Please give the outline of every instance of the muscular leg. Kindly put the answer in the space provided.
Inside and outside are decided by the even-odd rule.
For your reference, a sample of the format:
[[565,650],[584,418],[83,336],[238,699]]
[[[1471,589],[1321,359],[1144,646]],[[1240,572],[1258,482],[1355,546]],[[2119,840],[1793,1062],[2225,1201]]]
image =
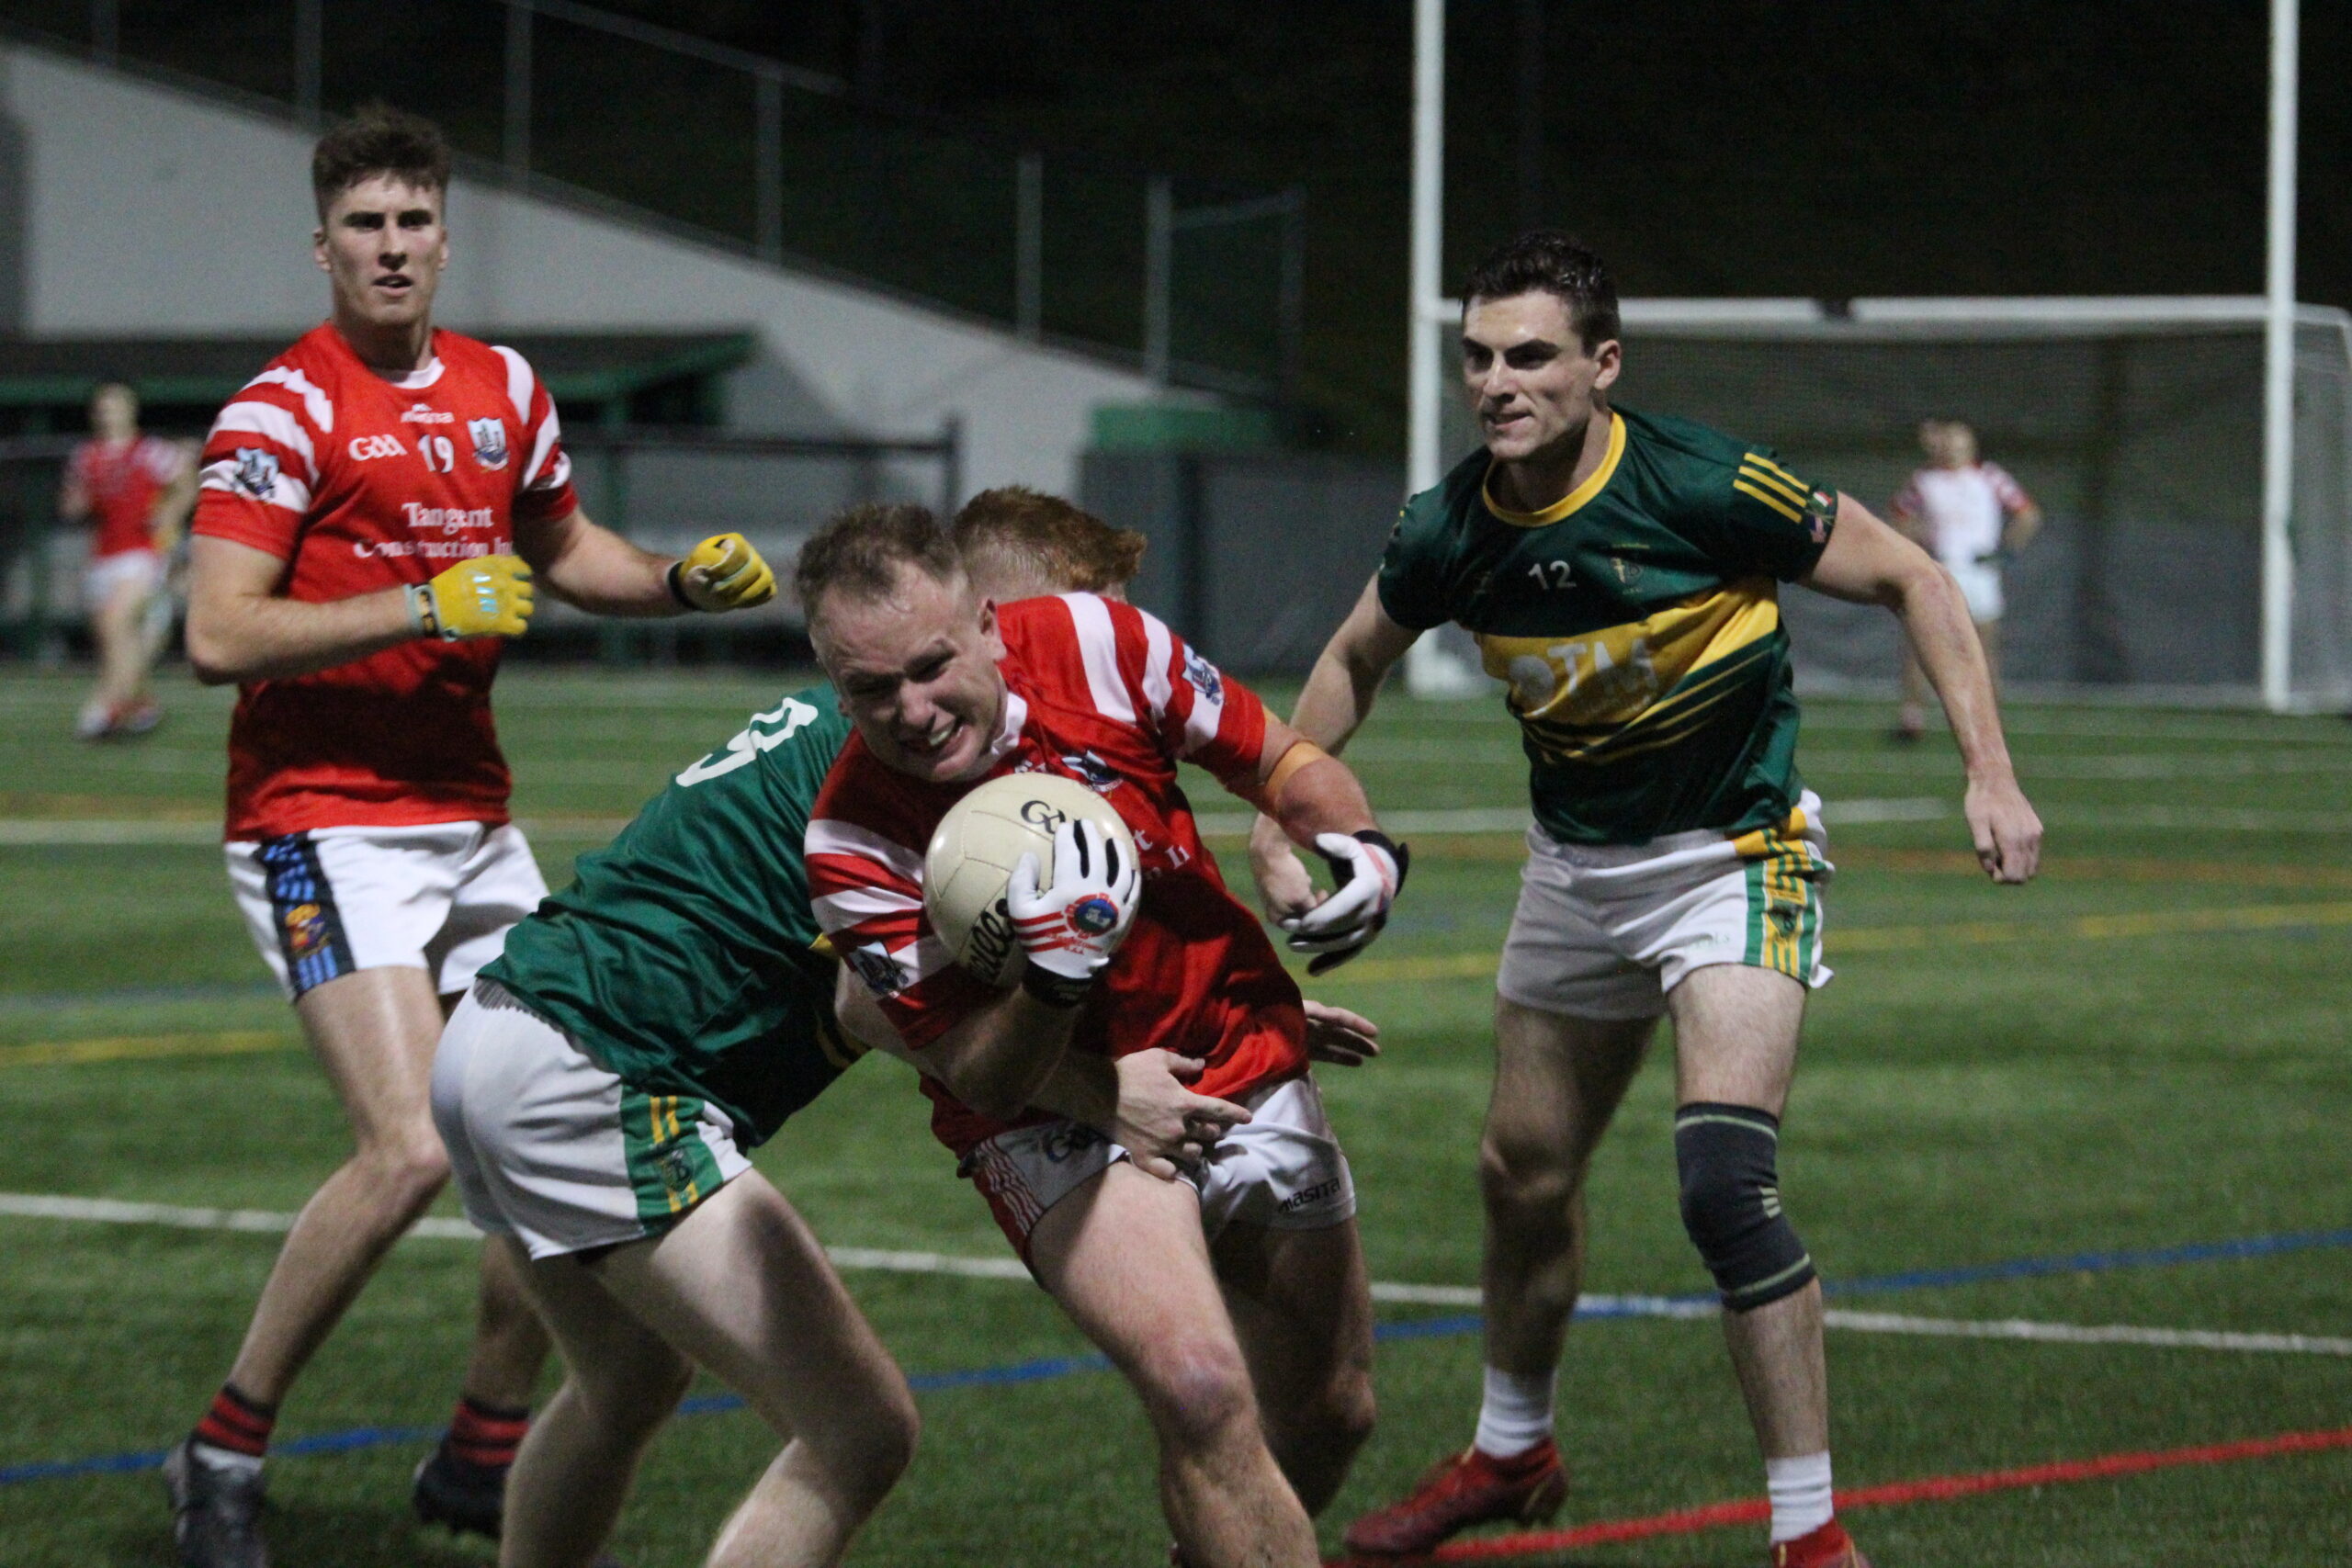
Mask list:
[[[854,1532],[888,1492],[911,1458],[919,1421],[911,1394],[895,1363],[859,1312],[807,1226],[780,1193],[754,1171],[731,1180],[659,1241],[622,1247],[594,1267],[602,1287],[640,1324],[656,1324],[671,1345],[735,1389],[787,1442],[725,1527],[707,1561],[707,1568],[809,1568],[839,1562]],[[530,1506],[540,1506],[531,1467],[539,1438],[537,1427],[510,1481],[510,1517],[517,1508],[514,1489],[532,1490]],[[573,1385],[598,1374],[566,1344]]]
[[427,1108],[430,1066],[442,1025],[442,1010],[425,970],[381,966],[345,975],[306,993],[296,1005],[311,1044],[336,1091],[353,1132],[356,1151],[320,1188],[298,1216],[264,1289],[229,1380],[245,1395],[265,1404],[277,1404],[372,1275],[384,1255],[431,1203],[447,1178],[447,1161]]
[[1211,1249],[1216,1274],[1250,1373],[1267,1445],[1307,1514],[1317,1516],[1338,1492],[1359,1449],[1373,1430],[1375,1407],[1371,1380],[1373,1315],[1368,1280],[1354,1219],[1317,1230],[1276,1230],[1238,1224],[1228,1227]]
[[[1753,1107],[1781,1116],[1792,1077],[1806,992],[1798,982],[1775,971],[1725,964],[1693,970],[1668,997],[1676,1028],[1678,1103],[1709,1102]],[[1748,1312],[1724,1314],[1724,1325],[1732,1359],[1760,1447],[1767,1460],[1821,1453],[1828,1448],[1827,1391],[1820,1283],[1815,1280],[1793,1293]]]
[[693,1375],[690,1362],[621,1307],[588,1268],[567,1257],[531,1265],[517,1242],[503,1237],[491,1239],[486,1249],[502,1255],[504,1276],[516,1280],[560,1338],[571,1373],[526,1436],[509,1480],[500,1561],[510,1568],[581,1568],[594,1562],[617,1518],[644,1448],[680,1399]]
[[1496,1011],[1497,1072],[1481,1148],[1480,1173],[1487,1226],[1482,1276],[1487,1366],[1507,1372],[1546,1376],[1555,1370],[1581,1284],[1585,1229],[1583,1186],[1590,1157],[1626,1091],[1654,1030],[1655,1020],[1598,1021],[1541,1011],[1498,998]]
[[485,1246],[481,1258],[474,1341],[461,1389],[462,1396],[487,1406],[519,1408],[531,1404],[541,1369],[551,1347],[548,1331],[535,1310],[524,1276],[527,1265],[520,1254],[494,1244]]
[[1185,1560],[1198,1568],[1310,1568],[1319,1558],[1306,1511],[1267,1448],[1247,1364],[1216,1281],[1193,1191],[1183,1183],[1160,1181],[1120,1161],[1048,1210],[1032,1235],[1031,1256],[1038,1278],[1088,1337],[1109,1356],[1141,1397],[1159,1443],[1162,1504]]

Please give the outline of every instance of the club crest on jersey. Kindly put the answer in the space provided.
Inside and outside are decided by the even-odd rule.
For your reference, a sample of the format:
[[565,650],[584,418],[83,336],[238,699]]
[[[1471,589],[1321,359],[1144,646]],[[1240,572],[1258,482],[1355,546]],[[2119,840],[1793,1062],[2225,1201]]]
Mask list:
[[1187,649],[1183,673],[1185,679],[1196,691],[1204,700],[1214,703],[1222,701],[1222,678],[1217,670],[1196,651]]
[[876,997],[885,998],[895,996],[905,989],[910,978],[904,965],[877,942],[849,950],[842,959]]
[[1075,754],[1062,754],[1059,759],[1061,764],[1080,781],[1098,793],[1106,793],[1123,782],[1119,774],[1090,750]]
[[236,465],[232,479],[237,489],[255,499],[267,501],[274,493],[280,470],[278,459],[266,450],[258,448],[237,448],[235,454]]
[[505,468],[509,460],[509,450],[503,421],[494,417],[469,420],[468,424],[477,463],[486,470],[497,470]]

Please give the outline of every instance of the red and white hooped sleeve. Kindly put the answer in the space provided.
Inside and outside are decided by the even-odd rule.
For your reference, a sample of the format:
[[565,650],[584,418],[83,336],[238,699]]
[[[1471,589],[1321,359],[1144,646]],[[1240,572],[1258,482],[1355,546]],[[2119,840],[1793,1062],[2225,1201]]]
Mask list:
[[563,517],[578,508],[577,495],[571,484],[571,465],[561,443],[560,421],[552,398],[523,355],[510,347],[494,344],[494,352],[504,364],[507,393],[521,432],[520,449],[522,457],[513,513],[518,521],[541,521]]
[[[908,1046],[922,1048],[997,994],[956,964],[928,922],[922,897],[922,852],[871,821],[846,818],[834,795],[846,775],[838,763],[812,813],[804,841],[812,912],[841,959],[868,989]],[[861,792],[853,769],[841,795],[854,796]]]
[[273,365],[243,388],[216,418],[203,448],[198,502],[190,530],[195,535],[224,538],[283,558],[292,555],[302,519],[322,482],[322,463],[331,451],[335,412],[329,394],[296,366]]
[[1098,712],[1114,720],[1134,724],[1154,737],[1166,755],[1199,765],[1223,780],[1255,776],[1265,740],[1266,714],[1256,694],[1225,674],[1149,613],[1091,594],[1076,593],[1058,596],[1069,612],[1085,670],[1089,694]]

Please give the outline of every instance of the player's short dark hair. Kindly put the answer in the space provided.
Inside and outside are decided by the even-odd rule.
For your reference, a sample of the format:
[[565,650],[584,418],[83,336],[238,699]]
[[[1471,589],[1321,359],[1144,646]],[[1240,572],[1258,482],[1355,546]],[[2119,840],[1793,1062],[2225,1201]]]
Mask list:
[[1538,291],[1551,294],[1564,301],[1587,353],[1622,333],[1616,286],[1600,256],[1578,240],[1562,231],[1541,229],[1523,232],[1483,258],[1471,271],[1461,292],[1465,307],[1474,300],[1494,300]]
[[940,582],[954,581],[964,570],[954,539],[926,507],[904,503],[862,503],[844,510],[821,525],[802,546],[794,569],[794,588],[804,614],[810,614],[822,595],[836,591],[870,600],[889,594],[903,569],[913,568]]
[[336,196],[356,184],[378,175],[391,175],[415,186],[446,192],[451,176],[452,154],[447,139],[435,122],[378,101],[362,106],[349,118],[336,122],[315,144],[311,170],[314,197],[322,217]]
[[1062,590],[1093,592],[1122,587],[1136,575],[1148,542],[1141,533],[1114,527],[1065,499],[1020,486],[1005,486],[981,492],[964,504],[952,524],[953,541],[967,561],[975,563],[991,557],[1026,567],[1046,577]]

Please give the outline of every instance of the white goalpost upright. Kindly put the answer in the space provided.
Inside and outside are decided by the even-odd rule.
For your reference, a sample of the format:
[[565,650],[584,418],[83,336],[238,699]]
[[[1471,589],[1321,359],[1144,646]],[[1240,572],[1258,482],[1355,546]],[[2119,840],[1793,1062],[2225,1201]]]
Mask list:
[[[1878,299],[1830,306],[1805,299],[1624,299],[1627,399],[1774,443],[1882,508],[1913,461],[1910,427],[1923,416],[1964,417],[1987,426],[1988,455],[2049,487],[2055,536],[2018,560],[2009,636],[2024,685],[2073,686],[2149,699],[2258,702],[2275,711],[2352,707],[2352,315],[2295,300],[2298,0],[2272,0],[2266,285],[2260,296]],[[1429,489],[1476,436],[1455,406],[1448,344],[1460,307],[1442,291],[1445,0],[1416,0],[1408,493]],[[1801,637],[1800,671],[1831,682],[1891,682],[1894,653],[1826,618]],[[1492,689],[1461,641],[1429,635],[1407,659],[1408,687],[1418,696],[1463,695]],[[2170,477],[2177,452],[2213,453],[2201,495]]]

